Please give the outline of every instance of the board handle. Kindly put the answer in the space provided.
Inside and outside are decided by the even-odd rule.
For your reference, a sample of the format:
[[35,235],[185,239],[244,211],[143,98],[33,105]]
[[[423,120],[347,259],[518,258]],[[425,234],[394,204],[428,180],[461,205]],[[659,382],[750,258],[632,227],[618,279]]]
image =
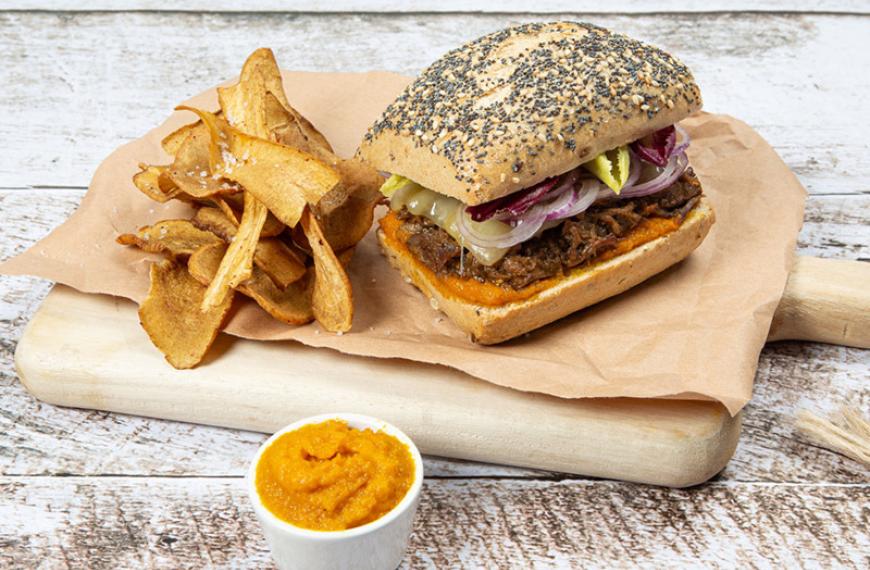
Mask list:
[[784,293],[775,313],[767,341],[786,340],[807,340],[870,349],[870,263],[799,256],[789,276]]

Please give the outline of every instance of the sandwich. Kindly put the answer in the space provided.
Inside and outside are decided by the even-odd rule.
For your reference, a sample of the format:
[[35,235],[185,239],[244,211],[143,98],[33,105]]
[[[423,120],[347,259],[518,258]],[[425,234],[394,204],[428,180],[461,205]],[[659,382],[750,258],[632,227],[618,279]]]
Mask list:
[[379,222],[378,239],[388,261],[477,343],[494,344],[522,335],[630,288],[684,259],[704,240],[715,216],[687,159],[688,135],[677,123],[702,107],[700,92],[689,69],[670,54],[639,41],[586,23],[558,22],[520,25],[481,37],[445,54],[411,83],[368,130],[357,155],[389,177],[381,188],[390,210]]

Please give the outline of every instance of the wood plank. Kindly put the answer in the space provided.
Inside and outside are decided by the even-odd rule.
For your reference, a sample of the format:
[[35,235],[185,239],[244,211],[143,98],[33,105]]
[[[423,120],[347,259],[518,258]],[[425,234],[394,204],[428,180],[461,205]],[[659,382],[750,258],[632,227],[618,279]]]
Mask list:
[[[119,144],[136,138],[163,120],[177,102],[237,73],[246,55],[256,46],[271,45],[287,69],[336,70],[390,69],[412,75],[442,53],[468,39],[512,23],[536,18],[529,15],[485,14],[397,14],[381,15],[122,13],[57,14],[0,12],[0,51],[8,56],[0,71],[0,108],[6,118],[0,125],[0,136],[17,144],[9,145],[0,172],[2,186],[85,186],[98,162]],[[679,54],[694,70],[705,94],[706,108],[739,116],[758,129],[777,149],[813,194],[870,192],[870,161],[867,157],[863,125],[853,117],[870,116],[870,75],[853,71],[870,67],[870,50],[864,49],[870,18],[825,15],[706,14],[702,15],[596,16],[593,21],[653,42]],[[219,38],[221,49],[204,47],[203,37]],[[208,30],[207,37],[191,30]]]
[[[594,568],[704,565],[708,567],[865,567],[870,543],[866,528],[870,485],[847,486],[716,483],[695,489],[678,491],[608,482],[472,481],[427,479],[404,568],[456,567],[463,564],[481,568],[577,566]],[[80,477],[56,478],[2,477],[0,487],[4,501],[0,509],[0,567],[102,568],[271,567],[267,549],[245,493],[243,479]]]
[[[219,340],[214,349],[220,361],[184,371],[173,370],[153,347],[139,324],[134,302],[103,296],[86,295],[65,287],[57,287],[48,295],[21,338],[14,358],[21,381],[34,396],[47,403],[272,433],[301,418],[333,411],[350,411],[384,419],[408,433],[422,453],[674,487],[686,487],[702,483],[718,473],[733,455],[740,432],[740,418],[732,418],[720,403],[620,398],[574,400],[524,393],[485,382],[449,368],[402,361],[354,357],[289,343]],[[548,418],[544,421],[528,421],[524,418]]]
[[687,13],[760,11],[769,12],[833,12],[868,13],[867,3],[860,0],[799,0],[785,4],[776,0],[652,0],[623,0],[616,6],[592,0],[545,0],[531,4],[524,0],[502,0],[496,3],[484,0],[326,0],[303,1],[299,0],[255,0],[244,2],[229,0],[188,0],[168,4],[162,0],[12,0],[5,5],[5,10],[92,11],[129,11],[133,10],[162,11],[249,12],[332,13],[340,12],[433,13],[453,12],[460,13],[550,13],[567,12],[590,13],[651,13],[672,12]]
[[[122,415],[80,411],[41,404],[23,390],[12,366],[12,355],[21,332],[50,287],[46,282],[32,278],[0,276],[0,431],[7,436],[0,440],[0,473],[29,475],[38,474],[101,475],[105,474],[238,475],[243,472],[245,458],[252,456],[262,439],[261,435]],[[722,476],[726,480],[854,483],[867,480],[867,471],[852,461],[812,445],[793,431],[794,413],[804,406],[827,413],[846,403],[870,409],[870,393],[865,382],[870,366],[870,351],[803,343],[776,343],[762,351],[754,398],[744,415],[744,433],[735,456]],[[870,258],[870,228],[856,222],[870,218],[870,196],[812,196],[807,203],[807,222],[802,233],[800,252],[829,257]],[[24,249],[62,222],[80,201],[83,191],[23,190],[0,191],[0,259]],[[541,476],[535,471],[428,458],[427,469],[438,476]]]

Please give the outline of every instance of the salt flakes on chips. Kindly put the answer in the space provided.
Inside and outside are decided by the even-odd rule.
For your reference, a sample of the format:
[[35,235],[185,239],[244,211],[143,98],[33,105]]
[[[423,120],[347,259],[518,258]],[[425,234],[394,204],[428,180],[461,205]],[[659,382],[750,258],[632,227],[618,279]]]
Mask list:
[[235,290],[252,299],[274,318],[290,325],[302,325],[316,319],[325,330],[340,333],[350,330],[353,316],[352,291],[345,269],[356,245],[369,229],[382,177],[359,161],[337,158],[325,138],[289,104],[282,86],[281,75],[270,49],[258,49],[247,59],[237,84],[219,89],[220,110],[213,112],[185,107],[201,119],[166,136],[160,144],[173,158],[169,165],[143,165],[133,180],[136,187],[154,201],[183,200],[198,208],[191,220],[166,220],[117,237],[118,243],[166,255],[168,260],[152,265],[150,292],[140,307],[140,320],[152,341],[175,368],[190,368],[201,362],[231,309]]

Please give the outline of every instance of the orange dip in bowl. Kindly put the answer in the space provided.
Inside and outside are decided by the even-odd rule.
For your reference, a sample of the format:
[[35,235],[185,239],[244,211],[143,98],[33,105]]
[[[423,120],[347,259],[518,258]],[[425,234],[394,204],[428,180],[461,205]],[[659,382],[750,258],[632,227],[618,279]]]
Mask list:
[[323,531],[333,531],[349,529],[377,520],[397,506],[408,492],[415,478],[415,463],[407,445],[387,433],[352,428],[343,420],[336,419],[304,426],[280,436],[262,454],[256,467],[255,485],[262,504],[279,519],[302,528]]

